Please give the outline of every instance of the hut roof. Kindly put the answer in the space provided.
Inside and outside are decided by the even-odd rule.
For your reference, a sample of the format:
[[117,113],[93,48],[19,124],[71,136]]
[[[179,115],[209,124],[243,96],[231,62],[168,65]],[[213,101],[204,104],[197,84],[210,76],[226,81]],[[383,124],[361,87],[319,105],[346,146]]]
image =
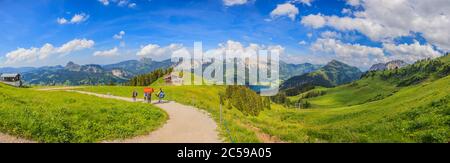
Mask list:
[[1,74],[0,77],[16,77],[21,75],[17,73],[4,73],[6,74]]

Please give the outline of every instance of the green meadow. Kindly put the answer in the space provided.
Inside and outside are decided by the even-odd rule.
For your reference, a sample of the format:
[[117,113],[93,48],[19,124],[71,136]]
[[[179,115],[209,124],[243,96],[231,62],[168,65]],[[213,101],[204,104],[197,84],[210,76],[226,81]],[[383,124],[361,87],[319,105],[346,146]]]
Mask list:
[[26,88],[15,88],[0,84],[0,132],[21,137],[39,142],[79,142],[83,143],[88,142],[99,142],[108,140],[123,139],[148,133],[158,128],[164,124],[167,118],[167,114],[160,109],[152,106],[140,103],[132,103],[115,100],[105,99],[92,96],[75,93],[60,91],[42,91]]
[[[312,105],[307,109],[300,109],[272,103],[270,108],[266,108],[257,115],[246,115],[227,102],[221,107],[220,102],[220,95],[225,94],[227,86],[206,85],[194,86],[190,85],[176,86],[166,85],[162,79],[158,79],[150,86],[157,90],[162,89],[166,92],[165,100],[172,100],[187,105],[194,106],[207,112],[217,122],[220,135],[225,142],[386,142],[433,142],[446,143],[450,141],[450,94],[449,57],[445,56],[436,60],[425,60],[401,69],[373,72],[369,72],[361,79],[348,84],[330,88],[319,87],[299,95],[288,97],[291,101],[306,100]],[[168,117],[165,113],[149,104],[135,103],[104,99],[80,94],[61,91],[39,91],[34,88],[14,88],[0,84],[0,132],[23,137],[41,142],[98,142],[106,140],[122,139],[144,134],[154,130],[162,125]],[[143,98],[143,87],[125,86],[81,86],[73,89],[125,97],[131,97],[133,90],[139,91],[139,98]],[[314,91],[323,93],[313,96],[307,94]],[[152,100],[156,100],[155,92]]]
[[[450,94],[450,76],[438,80],[402,88],[398,88],[381,80],[363,80],[333,88],[318,88],[327,92],[326,95],[308,99],[313,104],[313,109],[301,109],[287,108],[273,103],[271,109],[267,109],[257,116],[245,116],[234,108],[223,108],[223,123],[219,126],[221,135],[227,142],[267,142],[263,135],[269,135],[277,140],[288,142],[448,142],[450,137],[450,108]],[[167,86],[160,83],[151,86],[158,89],[162,88],[166,93],[167,99],[194,106],[209,112],[216,121],[220,123],[219,98],[218,93],[225,91],[225,86]],[[128,97],[133,90],[141,91],[144,87],[102,86],[79,88],[82,90]]]

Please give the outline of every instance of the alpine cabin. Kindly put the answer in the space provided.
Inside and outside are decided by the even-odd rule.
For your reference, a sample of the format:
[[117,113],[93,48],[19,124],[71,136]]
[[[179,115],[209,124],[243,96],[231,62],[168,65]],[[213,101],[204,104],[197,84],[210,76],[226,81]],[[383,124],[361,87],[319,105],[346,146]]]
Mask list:
[[17,73],[6,73],[4,74],[0,74],[0,82],[10,85],[18,87],[22,86],[22,84],[21,75]]

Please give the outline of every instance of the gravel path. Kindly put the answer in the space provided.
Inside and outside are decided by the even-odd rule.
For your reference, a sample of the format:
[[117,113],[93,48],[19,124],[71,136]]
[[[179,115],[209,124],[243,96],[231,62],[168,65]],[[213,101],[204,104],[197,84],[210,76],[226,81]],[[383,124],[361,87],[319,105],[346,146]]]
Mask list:
[[[215,122],[206,112],[193,107],[184,105],[174,102],[169,102],[157,103],[155,100],[152,104],[166,111],[169,115],[169,119],[163,127],[146,135],[136,137],[124,140],[111,141],[110,143],[217,143],[222,142],[218,136],[217,125]],[[68,91],[97,96],[98,97],[121,100],[133,102],[133,98],[129,98],[116,96],[100,94],[89,92],[73,90],[68,90]],[[135,102],[143,102],[143,99],[139,99]]]
[[0,133],[0,143],[35,143],[34,141],[28,140],[23,139],[19,138],[13,136]]
[[[217,143],[222,142],[218,136],[217,125],[215,121],[205,111],[189,106],[184,105],[174,102],[169,102],[157,103],[155,100],[152,104],[166,111],[169,116],[167,123],[162,127],[146,135],[138,136],[133,138],[122,140],[108,141],[102,143]],[[62,90],[95,96],[105,98],[134,102],[132,98],[130,98],[101,94],[83,91],[73,90],[70,88],[51,88],[39,89],[44,91],[55,90]],[[0,143],[33,143],[33,141],[17,138],[13,136],[2,134],[0,132]],[[139,99],[135,102],[143,102],[143,99]]]

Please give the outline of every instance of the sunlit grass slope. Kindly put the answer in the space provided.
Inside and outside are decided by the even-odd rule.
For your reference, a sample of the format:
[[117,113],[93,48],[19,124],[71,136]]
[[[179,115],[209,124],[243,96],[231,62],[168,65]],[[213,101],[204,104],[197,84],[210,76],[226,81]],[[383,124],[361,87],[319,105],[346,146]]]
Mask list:
[[[173,86],[165,85],[163,81],[159,80],[150,87],[157,89],[158,92],[161,87],[165,93],[165,100],[172,100],[184,104],[193,106],[207,111],[218,124],[220,134],[224,141],[229,142],[260,142],[255,134],[245,123],[248,121],[242,113],[235,109],[228,109],[223,106],[223,123],[220,125],[220,107],[219,92],[225,92],[225,86]],[[139,98],[143,98],[143,91],[144,87],[113,86],[92,86],[90,87],[84,87],[77,89],[80,90],[94,92],[105,94],[109,94],[126,97],[130,97],[133,90],[139,91]],[[151,98],[156,99],[155,93]]]
[[110,140],[127,138],[148,133],[163,125],[167,119],[167,115],[160,109],[152,106],[140,103],[132,103],[95,97],[81,94],[61,91],[39,91],[31,89],[21,88],[15,88],[0,84],[0,132],[22,137],[40,142],[98,142],[106,140]]

